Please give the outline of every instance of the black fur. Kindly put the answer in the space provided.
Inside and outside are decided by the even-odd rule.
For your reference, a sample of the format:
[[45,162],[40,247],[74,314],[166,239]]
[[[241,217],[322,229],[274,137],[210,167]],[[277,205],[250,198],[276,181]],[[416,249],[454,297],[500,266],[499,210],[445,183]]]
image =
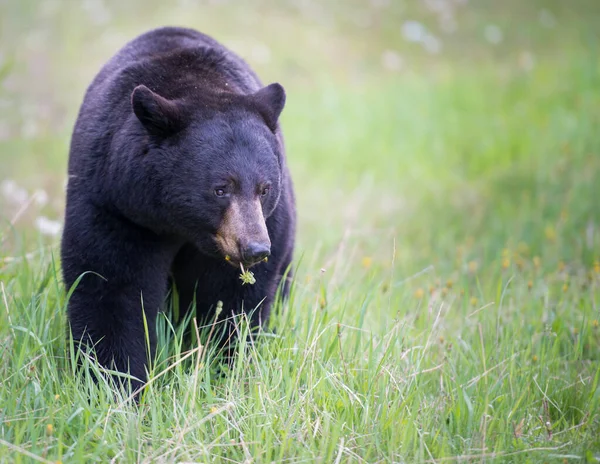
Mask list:
[[[64,281],[68,289],[86,271],[68,304],[68,317],[73,338],[87,346],[94,345],[99,363],[145,380],[148,356],[144,332],[142,306],[148,321],[152,355],[155,349],[155,319],[164,301],[170,279],[176,283],[183,311],[192,303],[195,287],[198,317],[210,316],[218,300],[223,301],[223,316],[259,308],[252,319],[257,323],[266,321],[277,289],[292,260],[295,232],[295,209],[292,185],[286,162],[281,132],[277,121],[285,102],[285,92],[278,83],[265,88],[244,61],[209,37],[191,29],[163,28],[148,32],[131,41],[104,66],[87,90],[73,133],[70,150],[66,216],[61,252]],[[271,242],[271,257],[252,268],[256,278],[255,285],[242,285],[239,270],[227,263],[213,240],[230,200],[215,197],[215,186],[232,177],[236,189],[231,194],[246,200],[255,195],[256,185],[268,182],[272,188],[261,204]]]

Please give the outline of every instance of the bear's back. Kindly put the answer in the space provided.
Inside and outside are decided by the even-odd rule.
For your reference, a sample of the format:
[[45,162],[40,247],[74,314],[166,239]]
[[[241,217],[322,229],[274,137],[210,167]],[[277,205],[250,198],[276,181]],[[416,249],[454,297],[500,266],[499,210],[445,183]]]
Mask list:
[[[257,91],[261,86],[260,80],[243,59],[207,35],[192,29],[176,27],[163,27],[144,33],[127,44],[107,62],[89,87],[93,89],[118,74],[146,74],[143,78],[151,80],[157,77],[163,80],[168,80],[168,76],[153,76],[153,65],[168,66],[170,61],[175,64],[179,55],[186,54],[189,58],[195,54],[197,59],[196,66],[191,68],[187,72],[198,72],[207,71],[220,73],[225,77],[234,77],[238,85],[237,92],[246,94]],[[172,69],[174,74],[186,72],[184,69]],[[203,78],[202,74],[197,74],[199,80]]]

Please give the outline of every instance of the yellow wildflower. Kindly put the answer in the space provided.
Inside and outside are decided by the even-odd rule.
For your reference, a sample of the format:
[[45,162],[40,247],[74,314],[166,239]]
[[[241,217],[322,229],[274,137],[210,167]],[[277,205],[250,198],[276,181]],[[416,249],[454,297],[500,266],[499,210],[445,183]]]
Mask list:
[[478,263],[475,261],[470,261],[468,264],[468,270],[470,273],[474,273],[477,271],[478,267]]
[[545,228],[544,234],[545,232],[546,239],[551,242],[554,242],[556,239],[556,232],[553,226],[549,225]]

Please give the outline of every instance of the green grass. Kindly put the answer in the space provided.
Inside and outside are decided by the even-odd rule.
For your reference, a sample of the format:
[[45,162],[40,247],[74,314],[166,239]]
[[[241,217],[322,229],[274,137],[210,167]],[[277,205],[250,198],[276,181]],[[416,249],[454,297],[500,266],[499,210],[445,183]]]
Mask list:
[[[9,108],[0,120],[0,181],[12,178],[31,192],[41,187],[49,193],[48,204],[23,206],[0,196],[0,435],[0,462],[177,462],[599,462],[600,456],[600,68],[597,50],[599,8],[592,2],[509,2],[510,8],[483,0],[456,9],[457,32],[441,36],[443,52],[433,56],[403,39],[398,29],[405,19],[418,19],[436,31],[436,18],[419,3],[392,4],[383,12],[365,2],[322,3],[319,15],[290,2],[263,1],[250,8],[241,3],[165,8],[150,2],[107,2],[112,18],[98,25],[80,7],[36,9],[34,1],[11,2],[0,5],[2,49],[0,101]],[[270,62],[252,61],[266,81],[281,81],[289,93],[283,119],[288,155],[297,189],[299,219],[298,269],[292,297],[271,320],[278,333],[240,348],[234,367],[219,373],[210,343],[181,345],[181,327],[172,328],[163,315],[159,322],[160,353],[139,407],[103,385],[74,375],[66,333],[65,304],[56,239],[39,235],[33,224],[40,214],[60,220],[64,201],[62,190],[70,130],[83,90],[100,65],[129,37],[163,22],[195,26],[252,54],[243,38],[270,46]],[[405,61],[399,73],[381,68],[381,52],[395,49]],[[492,23],[504,29],[504,41],[496,46],[486,43],[482,32]],[[539,23],[542,8],[556,20],[552,29]],[[20,49],[6,39],[9,34],[29,45]],[[29,117],[35,119],[35,130],[22,130]],[[356,18],[370,17],[367,27],[357,25]]]

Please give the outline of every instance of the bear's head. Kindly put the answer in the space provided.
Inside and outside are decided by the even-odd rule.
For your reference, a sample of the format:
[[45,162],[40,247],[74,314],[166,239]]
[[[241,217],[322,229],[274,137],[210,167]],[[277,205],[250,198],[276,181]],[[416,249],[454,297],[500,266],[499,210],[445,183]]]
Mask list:
[[271,244],[266,223],[278,203],[282,189],[283,161],[282,144],[278,128],[278,120],[285,103],[285,91],[280,84],[272,84],[251,95],[240,95],[231,93],[195,94],[169,99],[143,85],[136,87],[131,96],[132,110],[139,135],[138,144],[143,146],[135,155],[139,161],[135,164],[145,178],[139,185],[145,198],[144,213],[131,212],[138,221],[160,233],[173,235],[193,243],[205,254],[223,259],[238,267],[242,262],[247,268],[269,256]]

